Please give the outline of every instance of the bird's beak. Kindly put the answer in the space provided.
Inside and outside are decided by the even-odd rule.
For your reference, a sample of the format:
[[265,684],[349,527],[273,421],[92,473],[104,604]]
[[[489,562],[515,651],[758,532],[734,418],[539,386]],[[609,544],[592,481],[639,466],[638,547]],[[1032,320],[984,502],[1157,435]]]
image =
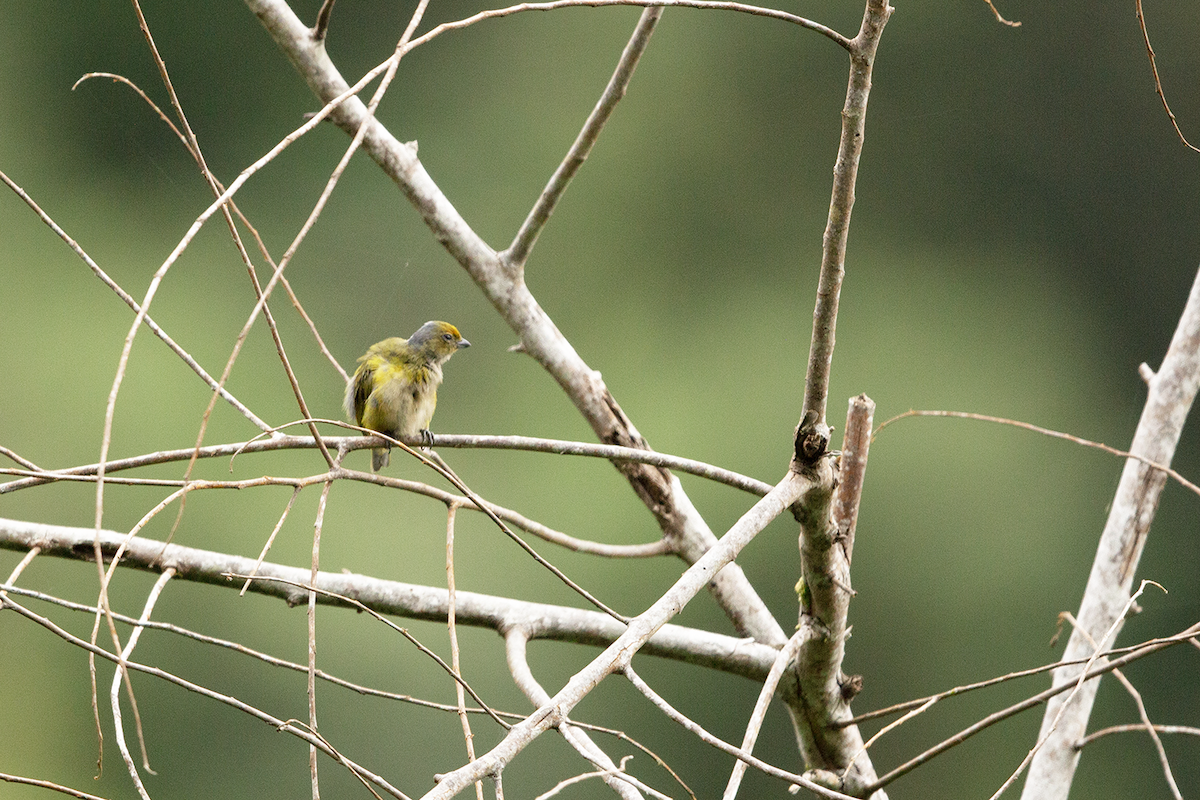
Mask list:
[[471,346],[470,342],[464,338],[460,337],[457,343],[458,349],[466,348]]

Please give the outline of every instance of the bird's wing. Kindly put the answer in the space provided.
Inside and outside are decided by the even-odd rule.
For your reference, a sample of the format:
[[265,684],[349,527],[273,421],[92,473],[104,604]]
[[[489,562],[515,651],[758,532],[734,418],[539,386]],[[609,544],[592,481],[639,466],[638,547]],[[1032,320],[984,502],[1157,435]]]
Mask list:
[[374,369],[363,359],[347,387],[344,404],[347,415],[357,424],[362,425],[364,410],[373,387]]

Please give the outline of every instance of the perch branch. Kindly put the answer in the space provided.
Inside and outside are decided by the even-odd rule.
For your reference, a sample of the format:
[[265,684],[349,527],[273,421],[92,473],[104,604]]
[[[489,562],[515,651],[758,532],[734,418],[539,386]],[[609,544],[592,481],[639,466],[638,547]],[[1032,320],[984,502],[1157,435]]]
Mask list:
[[[363,147],[410,201],[438,241],[458,261],[519,338],[521,349],[537,360],[561,386],[603,443],[649,449],[645,440],[611,395],[598,373],[585,363],[528,290],[520,270],[500,257],[465,221],[420,163],[414,146],[401,143],[376,119],[370,116],[361,99],[349,95],[349,87],[323,47],[283,0],[246,0],[248,5],[322,102],[342,101],[335,111],[326,106],[321,111],[352,136],[364,130]],[[716,542],[713,534],[673,476],[661,469],[625,462],[617,466],[652,514],[675,551],[691,564]],[[739,632],[765,643],[781,645],[787,637],[737,565],[731,565],[714,579],[710,590]],[[434,30],[409,42],[409,50],[433,34]]]

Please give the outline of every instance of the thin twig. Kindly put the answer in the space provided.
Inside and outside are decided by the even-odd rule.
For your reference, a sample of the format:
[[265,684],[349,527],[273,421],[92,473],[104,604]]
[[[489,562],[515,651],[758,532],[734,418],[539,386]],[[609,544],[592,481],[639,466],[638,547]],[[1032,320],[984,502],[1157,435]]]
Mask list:
[[522,269],[533,246],[574,176],[588,157],[604,126],[625,94],[637,65],[663,12],[663,7],[648,7],[643,12],[604,91],[563,160],[552,176],[509,247],[501,256],[512,268]]
[[[113,616],[118,622],[173,634],[201,643],[223,648],[260,661],[266,664],[298,672],[307,672],[307,665],[282,659],[248,647],[238,642],[204,634],[171,623],[148,620],[143,621],[114,611]],[[402,702],[433,710],[457,713],[457,705],[434,702],[405,694],[385,691],[352,682],[318,669],[316,673],[318,678],[332,685],[347,689],[361,695]],[[70,601],[45,593],[5,584],[0,594],[11,592],[16,595],[31,598],[70,610],[95,615],[97,607]],[[582,723],[575,723],[593,730],[616,736],[632,743],[652,757],[652,753],[620,731]],[[495,710],[496,714],[503,718],[517,720],[525,719],[526,715],[514,712]],[[484,709],[476,707],[466,707],[467,714],[487,714]]]
[[[853,51],[853,40],[817,22],[776,9],[735,2],[723,2],[719,0],[554,0],[550,2],[536,2],[522,3],[502,8],[485,10],[469,17],[439,25],[410,42],[406,52],[425,44],[443,33],[462,29],[479,22],[531,11],[546,11],[574,7],[614,7],[619,6],[705,9],[730,11],[780,20],[823,35],[847,51]],[[368,74],[377,75],[387,68],[381,64],[372,69]]]
[[[1001,721],[1029,709],[1037,706],[1056,696],[1070,691],[1087,681],[1179,643],[1187,641],[1200,633],[1200,622],[1174,636],[1163,638],[1133,650],[1125,655],[1081,671],[1078,681],[1052,687],[1001,710],[987,716],[880,777],[874,785],[867,787],[870,792],[883,787],[936,756]],[[1095,663],[1097,657],[1094,653],[1087,661]]]
[[1163,587],[1153,581],[1143,580],[1138,590],[1129,597],[1123,610],[1104,633],[1097,641],[1072,618],[1076,630],[1092,644],[1092,653],[1086,664],[1081,669],[1078,677],[1072,684],[1065,684],[1071,688],[1066,699],[1062,700],[1057,714],[1049,720],[1050,724],[1043,727],[1034,746],[1006,781],[999,787],[989,800],[997,800],[1020,775],[1038,752],[1054,735],[1060,722],[1066,714],[1071,702],[1080,692],[1087,680],[1088,668],[1102,660],[1102,648],[1111,639],[1117,635],[1125,618],[1148,585],[1153,585],[1164,591]]
[[[505,730],[512,727],[487,705],[469,684],[448,664],[439,656],[419,641],[406,629],[392,622],[363,603],[346,595],[320,588],[313,584],[298,583],[285,578],[270,576],[259,576],[254,578],[255,582],[265,581],[290,585],[307,593],[329,597],[368,614],[378,621],[400,634],[441,667],[456,683],[466,690],[485,712]],[[227,573],[230,577],[243,578],[248,577],[240,574]]]
[[506,535],[541,566],[590,603],[619,621],[627,622],[628,618],[620,614],[568,576],[563,571],[540,554],[522,538],[509,528],[499,516],[491,510],[488,504],[475,494],[440,457],[433,453],[428,457],[399,440],[383,434],[376,434],[438,472],[453,484]]
[[767,763],[735,746],[717,737],[676,709],[643,680],[637,674],[630,665],[626,665],[621,671],[631,684],[669,718],[704,742],[748,764],[763,773],[805,788],[820,796],[834,800],[851,800],[851,796],[838,792],[815,783],[800,775],[793,774]]
[[[768,707],[786,667],[791,663],[807,631],[798,630],[781,650],[760,690],[759,695],[744,734],[740,750],[748,754],[752,753]],[[735,800],[738,790],[747,767],[747,762],[740,759],[735,762],[723,796],[723,800]]]
[[[137,314],[141,313],[141,307],[136,300],[117,284],[83,249],[75,240],[71,237],[19,186],[0,170],[0,178],[63,242],[67,244],[98,278]],[[148,329],[161,340],[214,391],[261,430],[269,432],[272,428],[236,398],[208,373],[146,313],[143,318]]]
[[[142,781],[125,740],[119,698],[119,691],[123,678],[128,679],[127,664],[144,628],[140,623],[133,629],[125,646],[120,653],[110,689],[109,698],[114,720],[114,725],[117,743],[128,771],[140,796],[145,800],[150,800],[149,795]],[[166,585],[175,574],[174,569],[168,568],[160,576],[148,594],[139,623],[148,620],[153,608]],[[143,766],[153,774],[147,762],[144,740],[139,719],[137,723],[138,733],[142,746]]]
[[1141,1],[1135,0],[1135,11],[1143,37],[1153,74],[1156,92],[1178,136],[1184,145],[1193,151],[1200,152],[1200,149],[1190,143],[1181,131],[1174,114],[1171,110],[1165,96],[1156,64],[1156,57],[1149,38]]
[[[307,612],[307,651],[308,663],[306,692],[308,703],[308,726],[315,735],[319,733],[316,710],[316,588],[309,590]],[[320,543],[328,497],[334,481],[330,480],[324,484],[318,503],[312,540],[310,578],[310,585],[315,587],[319,574],[319,557]],[[309,761],[310,765],[310,781],[313,800],[320,800],[318,776],[317,750],[315,745],[310,745]],[[334,467],[338,466],[345,453],[341,450],[334,461]],[[246,577],[247,584],[254,578]]]
[[[27,566],[41,553],[41,547],[34,547],[28,550],[10,574],[5,583],[9,585],[13,585]],[[0,591],[0,601],[5,595],[4,591]]]
[[[456,592],[454,572],[454,546],[455,520],[458,504],[452,503],[447,506],[446,539],[446,563],[448,604],[447,627],[451,650],[451,667],[455,673],[461,674],[461,665],[456,623]],[[460,685],[455,685],[458,714],[463,731],[468,758],[473,761],[475,757],[474,738],[465,706],[465,693]],[[483,800],[483,781],[477,781],[475,785],[477,800]]]
[[83,800],[106,800],[104,798],[48,781],[23,777],[0,772],[0,781],[34,786],[55,791]]
[[[239,700],[186,680],[164,670],[135,662],[126,662],[126,669],[154,676],[207,698],[218,701],[252,716],[281,731],[285,731],[309,743],[318,743],[318,747],[332,757],[336,757],[322,740],[311,733]],[[6,598],[2,602],[5,607],[41,626],[70,644],[83,649],[94,655],[116,663],[120,660],[119,656],[68,632],[49,620]],[[406,796],[380,776],[347,759],[344,763],[357,774],[362,776],[378,787],[401,800],[407,800]]]
[[998,21],[1007,26],[1012,27],[1021,27],[1021,21],[1011,21],[1004,18],[997,9],[992,0],[984,0],[992,11]]
[[[1148,733],[1155,747],[1167,783],[1175,800],[1184,800],[1173,774],[1165,749],[1153,723],[1150,719],[1141,695],[1120,669],[1113,669],[1113,676],[1126,690],[1134,701],[1144,731]],[[1068,612],[1061,616],[1072,624],[1074,629],[1082,629],[1073,615]],[[1088,638],[1095,645],[1089,634]]]
[[[620,765],[610,769],[579,774],[560,781],[548,791],[537,796],[534,800],[549,800],[561,793],[564,789],[590,779],[597,778],[607,778],[624,774],[627,762],[632,759],[632,756],[626,756],[621,759]],[[665,800],[670,800],[667,796],[654,791],[654,795]]]
[[1011,419],[976,413],[944,410],[909,410],[885,421],[872,433],[872,441],[887,426],[902,419],[910,417],[946,417],[977,420],[1016,427],[1102,451],[1123,458],[1133,459],[1164,473],[1186,489],[1200,496],[1200,486],[1190,481],[1169,466],[1155,461],[1137,453],[1121,450],[1104,444],[1018,420]]
[[303,487],[297,486],[294,490],[271,533],[264,544],[255,565],[255,569],[251,573],[251,577],[246,580],[239,595],[244,596],[250,585],[253,577],[263,562],[273,543],[289,514]]
[[[519,436],[460,435],[436,434],[434,446],[449,448],[507,449],[599,458],[620,462],[647,464],[697,476],[743,490],[761,497],[771,490],[771,484],[700,461],[649,450],[613,445]],[[197,454],[201,458],[228,457],[243,452],[262,452],[287,449],[303,449],[317,447],[310,437],[285,436],[280,434],[266,439],[202,447]],[[188,448],[155,452],[108,462],[105,472],[116,472],[133,468],[189,459],[194,451]],[[0,484],[0,494],[50,482],[74,475],[94,475],[99,467],[96,463],[31,475],[21,480]],[[381,441],[363,437],[346,437],[346,441],[327,435],[324,439],[328,446],[353,450],[378,447]],[[338,420],[315,418],[311,421],[359,430],[365,430]],[[0,474],[26,474],[0,469]],[[268,426],[268,435],[279,430]],[[417,445],[423,444],[415,437],[411,443]],[[30,471],[36,471],[35,465],[28,464]]]
[[[1134,724],[1123,724],[1101,729],[1090,734],[1079,741],[1077,749],[1083,749],[1096,740],[1105,736],[1120,733],[1143,733],[1147,730],[1145,724],[1136,723]],[[1152,726],[1156,732],[1164,734],[1181,734],[1200,737],[1200,727],[1156,724]]]

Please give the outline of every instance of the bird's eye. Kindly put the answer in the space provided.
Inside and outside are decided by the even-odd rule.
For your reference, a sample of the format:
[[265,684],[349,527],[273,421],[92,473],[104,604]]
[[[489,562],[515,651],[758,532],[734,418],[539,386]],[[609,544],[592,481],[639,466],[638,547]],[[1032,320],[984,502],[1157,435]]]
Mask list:
[[450,334],[448,333],[444,333],[442,338],[446,341],[448,342],[453,341],[454,337]]

